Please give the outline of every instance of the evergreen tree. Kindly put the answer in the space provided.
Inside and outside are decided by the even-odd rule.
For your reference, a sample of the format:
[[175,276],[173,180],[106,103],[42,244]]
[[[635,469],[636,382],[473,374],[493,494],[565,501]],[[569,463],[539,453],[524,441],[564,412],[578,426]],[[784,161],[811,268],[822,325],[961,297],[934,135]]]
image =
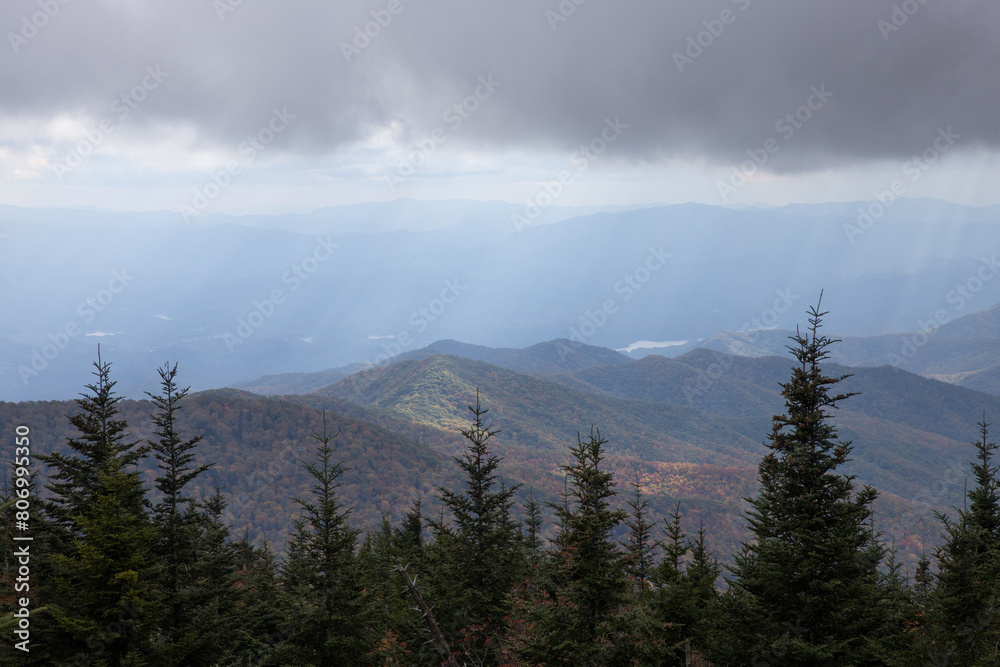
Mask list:
[[664,527],[666,539],[659,543],[663,551],[663,557],[652,573],[651,579],[655,587],[655,609],[661,628],[661,635],[665,646],[662,659],[664,665],[684,665],[684,643],[695,617],[693,607],[690,603],[685,578],[686,557],[690,550],[690,544],[681,525],[680,503],[664,519]]
[[531,589],[520,593],[522,601],[518,609],[527,619],[523,636],[511,639],[522,659],[530,664],[561,664],[585,666],[630,664],[640,648],[630,633],[635,629],[623,612],[630,601],[630,589],[622,550],[611,538],[611,532],[627,518],[624,511],[612,508],[610,502],[617,494],[611,473],[601,469],[606,442],[593,427],[587,441],[578,438],[578,445],[570,450],[574,461],[563,468],[568,475],[568,487],[564,504],[550,505],[556,514],[559,531],[550,567],[552,572]]
[[678,583],[683,578],[683,565],[684,559],[689,550],[687,537],[680,524],[681,520],[680,507],[679,502],[674,510],[668,514],[669,521],[664,520],[666,535],[667,539],[659,544],[665,553],[655,571],[654,582],[661,590],[666,589]]
[[137,473],[114,469],[110,465],[108,471],[98,473],[97,487],[92,506],[74,518],[80,533],[69,553],[53,555],[66,577],[59,581],[60,602],[49,607],[60,628],[68,633],[76,656],[88,656],[98,664],[115,665],[144,665],[148,649],[148,616],[152,611],[148,602],[149,583],[146,575],[150,562],[150,545],[154,532],[143,509],[143,491]]
[[914,602],[921,608],[926,607],[934,587],[934,576],[930,569],[931,564],[926,552],[922,553],[917,565],[914,577],[913,587]]
[[714,584],[723,569],[706,548],[704,528],[700,528],[694,541],[689,540],[682,528],[679,503],[664,522],[667,539],[660,544],[664,552],[663,558],[651,575],[656,595],[655,602],[657,615],[662,628],[661,633],[665,645],[663,661],[664,665],[685,665],[687,657],[692,651],[702,652],[709,646],[718,592]]
[[[425,646],[426,638],[422,619],[412,610],[413,602],[401,586],[396,568],[418,562],[418,558],[403,555],[407,553],[413,554],[416,548],[422,547],[422,542],[414,545],[412,531],[413,523],[422,524],[418,500],[414,508],[407,513],[402,526],[394,529],[385,515],[380,530],[368,533],[358,553],[358,567],[360,580],[367,593],[370,607],[373,611],[373,636],[378,638],[366,657],[371,664],[386,665],[411,664],[411,660],[422,653],[426,663],[431,659],[432,651]],[[417,528],[416,535],[420,541],[421,529]]]
[[683,624],[685,628],[685,641],[688,648],[693,647],[699,652],[705,652],[711,644],[719,592],[715,585],[722,572],[722,567],[718,561],[708,550],[705,543],[705,532],[703,524],[699,528],[696,539],[690,543],[691,560],[685,571],[685,604],[688,614]]
[[936,619],[932,609],[932,598],[934,590],[934,575],[931,571],[930,560],[924,552],[918,561],[913,581],[907,588],[903,597],[905,604],[909,606],[909,612],[903,620],[905,632],[896,651],[885,651],[886,664],[896,667],[922,667],[929,663],[940,662],[941,650],[946,644],[940,624]]
[[977,460],[971,464],[976,486],[968,493],[969,503],[969,523],[982,532],[986,552],[996,548],[1000,542],[1000,483],[996,477],[1000,466],[993,463],[993,457],[998,445],[989,441],[989,427],[984,414],[982,421],[977,424],[980,429],[980,438],[973,442],[977,455]]
[[322,433],[313,436],[319,443],[315,462],[303,465],[314,481],[309,499],[294,499],[304,513],[295,523],[282,573],[283,589],[296,600],[293,612],[297,626],[288,641],[289,649],[282,653],[283,659],[302,665],[359,664],[371,645],[371,630],[362,588],[359,581],[355,550],[359,530],[352,528],[349,521],[350,509],[342,506],[337,492],[344,469],[340,463],[333,460],[332,440],[340,433],[328,436],[325,412]]
[[534,497],[533,490],[529,490],[528,500],[524,507],[525,515],[523,536],[526,553],[525,561],[529,566],[536,567],[540,564],[543,555],[542,522],[541,507]]
[[918,630],[921,623],[923,610],[918,600],[918,589],[909,585],[903,574],[903,565],[897,559],[897,551],[894,542],[887,552],[887,560],[880,576],[880,587],[882,591],[884,616],[883,623],[887,631],[866,638],[872,650],[872,654],[884,664],[901,667],[911,665],[915,667],[927,664],[928,643]]
[[423,559],[424,541],[424,532],[423,504],[421,499],[417,498],[409,511],[405,514],[400,526],[393,529],[391,545],[402,561],[402,565],[412,564],[419,570]]
[[85,386],[91,393],[84,393],[76,401],[79,411],[68,418],[80,435],[67,440],[67,445],[75,454],[67,455],[56,453],[35,455],[49,468],[47,489],[52,493],[53,501],[45,504],[46,512],[53,520],[66,529],[69,536],[76,527],[76,518],[93,506],[94,498],[100,489],[99,476],[110,465],[122,470],[138,464],[148,450],[138,446],[140,442],[126,440],[127,422],[116,418],[118,411],[117,405],[122,399],[113,391],[117,382],[110,380],[110,363],[103,363],[98,347],[98,359],[94,364],[96,381]]
[[293,635],[302,631],[300,605],[279,582],[279,570],[275,554],[267,541],[260,548],[250,543],[248,532],[232,546],[238,566],[233,591],[235,613],[230,617],[233,635],[232,648],[221,664],[250,665],[257,667],[275,667],[294,664],[303,666],[317,664],[310,659],[302,662],[298,661],[302,646],[289,640]]
[[930,601],[931,617],[942,628],[943,640],[937,644],[936,653],[947,655],[957,664],[985,664],[998,659],[998,649],[1000,614],[996,609],[1000,587],[1000,494],[997,477],[998,466],[992,461],[997,445],[989,441],[988,426],[984,418],[980,424],[980,438],[973,442],[978,458],[971,464],[976,485],[967,493],[969,504],[967,509],[958,510],[958,517],[954,521],[941,514],[937,514],[944,526],[944,543],[937,552],[938,569],[937,584]]
[[642,496],[641,486],[637,475],[631,483],[635,496],[627,502],[631,512],[625,523],[628,529],[625,560],[629,573],[636,581],[641,589],[645,590],[653,569],[655,546],[651,533],[653,525],[648,520],[648,503]]
[[508,595],[523,571],[520,534],[512,515],[513,496],[519,486],[508,487],[498,480],[497,469],[502,459],[490,451],[489,440],[500,432],[486,425],[483,419],[489,410],[481,407],[478,390],[475,405],[467,406],[473,417],[471,428],[460,431],[469,443],[463,456],[454,459],[465,474],[467,487],[460,492],[438,487],[444,506],[453,517],[453,527],[440,522],[434,524],[436,545],[431,549],[438,566],[432,572],[434,597],[442,608],[438,617],[446,634],[463,627],[467,630],[456,649],[474,652],[489,665],[494,661],[486,641],[496,636],[510,610]]
[[759,464],[760,492],[749,501],[748,524],[754,537],[735,558],[731,582],[733,599],[740,604],[730,606],[734,654],[717,656],[718,661],[749,665],[753,660],[773,665],[864,665],[872,658],[864,638],[879,634],[880,591],[878,566],[885,551],[871,528],[871,505],[877,494],[868,486],[855,493],[853,476],[836,472],[848,459],[852,443],[839,441],[827,411],[854,394],[829,394],[829,388],[848,377],[824,377],[820,367],[833,340],[819,334],[823,312],[811,307],[809,333],[792,337],[795,345],[788,347],[798,362],[788,383],[782,384],[787,413],[773,417],[768,453]]
[[126,440],[126,421],[117,418],[119,397],[114,393],[115,382],[110,379],[110,363],[103,363],[99,352],[94,374],[96,379],[76,403],[81,410],[69,419],[81,434],[66,443],[75,454],[65,455],[57,453],[37,456],[49,467],[52,500],[43,503],[43,532],[52,550],[42,556],[39,573],[47,580],[49,593],[48,616],[53,622],[48,629],[42,616],[42,635],[50,643],[46,659],[53,663],[77,657],[106,665],[140,664],[147,648],[148,620],[148,571],[153,530],[146,512],[143,484],[136,464],[146,451],[135,442]]
[[153,508],[153,522],[156,532],[154,548],[156,565],[152,574],[157,590],[156,601],[159,613],[157,639],[153,652],[163,664],[193,664],[196,655],[201,655],[205,648],[197,637],[204,636],[205,627],[194,623],[194,611],[207,602],[205,594],[212,594],[191,578],[199,544],[199,533],[204,524],[196,511],[194,499],[185,494],[185,487],[211,466],[193,466],[194,449],[203,437],[199,436],[184,440],[178,432],[176,421],[181,401],[187,396],[189,388],[178,388],[176,382],[177,364],[158,369],[161,382],[161,392],[158,396],[147,392],[158,411],[152,417],[158,440],[150,442],[160,474],[154,482],[163,497]]
[[238,578],[236,550],[230,540],[229,527],[222,518],[227,504],[219,486],[215,488],[213,495],[206,500],[197,515],[198,521],[193,561],[184,565],[190,570],[190,583],[182,593],[190,591],[192,599],[186,606],[189,617],[185,626],[186,644],[191,647],[184,662],[174,663],[195,666],[205,666],[221,664],[236,651],[235,638],[235,626],[237,610],[235,596]]

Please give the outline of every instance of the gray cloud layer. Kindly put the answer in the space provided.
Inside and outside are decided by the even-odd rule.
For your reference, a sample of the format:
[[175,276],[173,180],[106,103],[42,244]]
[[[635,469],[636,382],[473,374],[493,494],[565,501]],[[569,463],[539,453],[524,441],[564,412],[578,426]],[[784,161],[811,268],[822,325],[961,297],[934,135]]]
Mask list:
[[[282,149],[305,154],[325,154],[398,121],[415,137],[444,126],[444,112],[475,91],[478,77],[491,75],[502,84],[462,128],[460,140],[488,149],[571,151],[599,134],[605,118],[619,116],[628,126],[615,151],[636,161],[688,156],[729,163],[774,137],[782,149],[769,163],[780,169],[832,166],[878,158],[903,159],[930,146],[938,127],[953,127],[965,148],[1000,146],[1000,5],[993,0],[715,0],[709,3],[692,0],[377,0],[297,1],[241,0],[163,0],[135,3],[112,0],[11,0],[0,4],[0,115],[40,119],[63,113],[105,116],[112,101],[140,82],[147,66],[158,65],[171,76],[131,123],[192,123],[204,143],[232,146],[267,123],[275,106],[299,115],[282,139]],[[812,86],[833,93],[801,128],[775,123],[807,102]],[[387,24],[347,62],[343,50],[373,18],[372,11]],[[46,5],[54,15],[31,38],[24,25]]]

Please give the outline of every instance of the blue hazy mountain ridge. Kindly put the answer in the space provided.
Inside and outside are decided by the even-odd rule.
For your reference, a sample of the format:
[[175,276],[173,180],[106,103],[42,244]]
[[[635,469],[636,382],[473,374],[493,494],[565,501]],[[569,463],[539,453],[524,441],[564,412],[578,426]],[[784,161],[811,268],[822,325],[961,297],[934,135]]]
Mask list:
[[[71,398],[86,381],[98,342],[118,367],[121,387],[134,397],[156,386],[155,368],[168,360],[180,362],[195,389],[223,386],[271,374],[320,371],[418,350],[437,340],[452,339],[495,348],[529,346],[539,341],[573,338],[595,346],[622,348],[637,340],[697,340],[763,318],[768,326],[792,329],[824,288],[830,330],[853,337],[913,330],[947,303],[949,291],[975,277],[984,248],[1000,247],[996,211],[923,200],[902,201],[850,239],[844,229],[858,222],[858,204],[799,205],[781,208],[736,210],[691,204],[606,212],[516,229],[501,202],[366,204],[343,215],[344,227],[337,232],[337,210],[297,216],[207,216],[190,224],[170,223],[167,214],[112,214],[96,211],[0,209],[0,305],[9,316],[0,321],[0,400]],[[1000,302],[1000,281],[989,281],[953,317]],[[378,220],[382,211],[386,227],[398,227],[407,215],[425,228],[442,219],[451,225],[422,231],[374,226],[360,233],[364,216]]]
[[[842,366],[893,366],[979,391],[1000,395],[1000,367],[996,352],[1000,345],[1000,305],[989,310],[970,314],[945,324],[924,336],[917,332],[870,337],[834,337],[839,341],[830,348],[830,360]],[[491,363],[511,370],[550,377],[579,388],[613,392],[615,387],[592,381],[592,373],[608,373],[610,369],[592,369],[601,366],[626,364],[631,358],[621,353],[564,339],[535,345],[524,349],[496,349],[452,341],[438,341],[422,349],[401,354],[392,360],[421,359],[438,354],[448,354]],[[722,332],[703,341],[675,347],[641,351],[635,356],[645,364],[657,364],[666,361],[656,352],[668,352],[670,357],[703,360],[708,352],[726,352],[724,369],[732,366],[745,373],[750,370],[737,357],[787,357],[787,347],[794,332],[787,330],[760,330],[748,332]],[[265,394],[306,393],[332,383],[362,368],[356,365],[311,374],[293,373],[267,377],[237,385],[241,388]],[[662,391],[673,391],[677,399],[685,401],[702,393],[697,385],[715,381],[706,375],[699,377],[679,374],[674,383],[664,383]],[[781,363],[780,370],[769,378],[772,387],[786,376],[786,364]],[[629,373],[627,369],[614,369],[620,374]],[[688,366],[676,366],[676,372]],[[650,399],[643,395],[634,398]]]
[[[869,337],[846,336],[830,349],[832,361],[849,366],[871,366],[892,365],[908,371],[980,391],[1000,395],[1000,304],[986,310],[971,313],[939,325],[933,317],[927,321],[929,327],[923,330]],[[784,330],[722,332],[695,344],[664,350],[675,356],[698,347],[744,356],[783,355],[792,331]]]

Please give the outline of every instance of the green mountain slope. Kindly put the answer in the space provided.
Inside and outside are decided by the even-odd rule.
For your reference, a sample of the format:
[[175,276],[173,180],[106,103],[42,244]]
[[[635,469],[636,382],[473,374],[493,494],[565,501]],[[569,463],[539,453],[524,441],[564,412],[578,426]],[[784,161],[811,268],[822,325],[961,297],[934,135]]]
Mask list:
[[[478,387],[496,425],[504,429],[503,454],[512,479],[525,480],[549,490],[575,434],[594,422],[611,441],[612,463],[623,482],[638,471],[648,483],[658,511],[679,500],[699,514],[718,513],[711,522],[717,543],[735,546],[741,531],[739,497],[751,493],[771,414],[784,409],[777,384],[789,378],[789,359],[734,357],[700,349],[677,360],[651,357],[632,364],[584,369],[573,376],[580,385],[596,388],[588,392],[470,360],[441,356],[354,375],[316,394],[366,405],[394,418],[415,421],[428,428],[458,428],[468,396]],[[830,365],[829,374],[856,373],[842,384],[843,391],[858,391],[835,416],[843,439],[853,440],[856,448],[848,470],[883,492],[877,508],[887,531],[912,556],[935,542],[939,529],[930,512],[960,503],[975,421],[983,414],[1000,414],[999,398],[923,378],[891,367],[855,369]],[[698,385],[699,378],[706,382],[695,396],[685,390]]]
[[652,460],[743,465],[756,460],[756,443],[745,430],[745,425],[722,418],[706,420],[703,413],[688,406],[668,406],[647,401],[626,400],[577,391],[565,386],[481,362],[441,354],[422,361],[407,361],[382,369],[355,374],[317,393],[369,406],[386,409],[415,422],[434,427],[457,428],[465,425],[468,402],[478,387],[485,404],[493,410],[491,416],[500,428],[504,428],[513,447],[564,453],[566,443],[593,424],[635,456]]
[[[602,347],[583,344],[564,339],[540,343],[526,348],[493,348],[450,340],[440,340],[420,349],[402,353],[376,368],[408,360],[421,360],[442,354],[486,362],[496,366],[529,374],[542,375],[569,373],[596,366],[630,364],[632,360],[621,353]],[[339,368],[310,373],[289,373],[267,376],[235,385],[238,388],[266,395],[304,394],[319,390],[334,383],[355,372],[373,368],[370,364],[357,363]]]

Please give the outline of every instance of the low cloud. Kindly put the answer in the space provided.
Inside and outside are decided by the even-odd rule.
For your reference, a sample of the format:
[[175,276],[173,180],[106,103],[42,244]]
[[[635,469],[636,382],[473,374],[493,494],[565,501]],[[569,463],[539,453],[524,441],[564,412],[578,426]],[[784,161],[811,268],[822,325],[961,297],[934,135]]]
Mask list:
[[[7,127],[54,127],[64,118],[84,127],[111,114],[111,105],[129,92],[151,66],[171,73],[168,80],[128,118],[126,132],[173,131],[185,151],[227,150],[261,127],[275,108],[288,108],[298,116],[272,152],[307,160],[379,141],[406,143],[441,126],[443,116],[486,73],[503,82],[504,89],[465,126],[455,141],[477,149],[573,152],[609,117],[621,117],[630,127],[615,148],[615,159],[640,164],[680,157],[732,165],[777,132],[776,124],[803,104],[813,87],[824,86],[834,94],[821,112],[769,161],[768,169],[784,172],[833,167],[874,160],[905,160],[931,140],[938,127],[952,126],[963,135],[962,149],[997,150],[1000,134],[994,115],[999,101],[1000,5],[982,0],[841,0],[837,2],[770,2],[763,0],[652,3],[642,0],[506,0],[502,3],[413,0],[272,3],[220,0],[225,11],[205,0],[163,0],[147,3],[69,0],[13,0],[0,5],[0,90],[0,118]],[[0,131],[0,146],[27,152],[59,140],[41,131],[27,137]]]

